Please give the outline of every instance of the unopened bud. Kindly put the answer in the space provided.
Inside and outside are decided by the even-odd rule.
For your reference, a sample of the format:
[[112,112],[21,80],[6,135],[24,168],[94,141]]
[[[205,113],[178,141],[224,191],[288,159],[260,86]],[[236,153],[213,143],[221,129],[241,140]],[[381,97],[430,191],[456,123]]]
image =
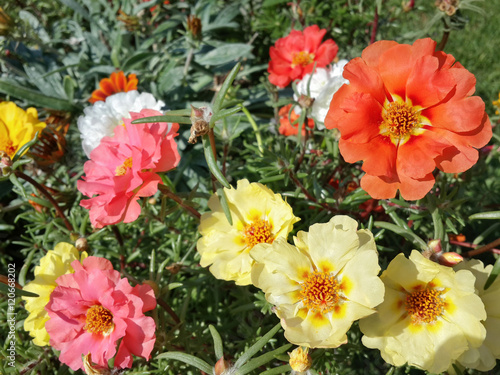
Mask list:
[[226,373],[230,370],[230,364],[228,361],[224,360],[224,357],[221,357],[216,363],[214,367],[214,374],[217,375],[222,375]]
[[194,39],[201,39],[202,35],[202,26],[201,19],[193,15],[189,15],[187,19],[187,30],[190,32]]
[[431,250],[433,254],[437,254],[442,252],[441,240],[439,239],[433,239],[428,242],[428,246],[430,250]]
[[308,348],[305,350],[302,349],[302,347],[298,347],[290,353],[288,353],[290,357],[289,363],[292,369],[297,372],[306,372],[310,368],[312,364],[312,360],[308,353]]
[[111,372],[109,368],[105,367],[95,364],[92,363],[91,355],[90,353],[84,356],[83,357],[83,366],[86,374],[89,375],[109,375],[112,373]]
[[86,238],[82,237],[81,237],[77,239],[75,243],[75,246],[78,251],[87,251],[88,249],[88,242]]
[[300,107],[305,109],[310,108],[313,104],[315,99],[307,96],[303,94],[302,93],[298,100]]
[[463,257],[459,254],[454,252],[447,252],[440,255],[439,254],[438,260],[439,264],[450,267],[454,266],[458,264],[463,261]]

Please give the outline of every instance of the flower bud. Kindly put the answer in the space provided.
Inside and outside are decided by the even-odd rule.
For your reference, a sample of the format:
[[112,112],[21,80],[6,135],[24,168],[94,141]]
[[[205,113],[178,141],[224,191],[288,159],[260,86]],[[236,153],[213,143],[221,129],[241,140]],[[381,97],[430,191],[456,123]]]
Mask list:
[[288,353],[290,357],[289,363],[292,369],[293,370],[300,373],[305,372],[310,368],[312,364],[312,360],[308,353],[308,348],[305,350],[302,349],[302,347],[298,347],[290,353]]
[[428,246],[430,250],[431,250],[433,254],[437,254],[442,252],[441,240],[439,239],[433,239],[428,242]]
[[221,357],[216,363],[214,367],[214,374],[217,375],[222,375],[226,373],[230,368],[230,364],[228,361],[224,360],[224,357]]
[[79,252],[88,250],[88,242],[86,238],[82,237],[81,237],[77,239],[75,243],[75,246]]
[[202,26],[201,19],[193,15],[189,15],[187,19],[187,30],[190,32],[194,39],[196,39],[200,40],[202,36]]
[[301,94],[298,100],[298,102],[301,108],[305,108],[306,109],[312,107],[313,104],[315,99],[310,97],[303,94]]
[[439,264],[450,267],[454,266],[458,264],[463,261],[463,257],[459,254],[454,252],[446,252],[438,256],[438,260]]

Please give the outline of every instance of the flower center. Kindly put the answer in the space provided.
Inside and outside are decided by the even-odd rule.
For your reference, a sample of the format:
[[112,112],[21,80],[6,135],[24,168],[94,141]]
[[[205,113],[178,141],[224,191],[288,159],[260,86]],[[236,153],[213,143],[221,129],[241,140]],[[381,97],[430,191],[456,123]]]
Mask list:
[[293,68],[298,65],[305,67],[306,66],[312,63],[314,60],[315,55],[313,53],[309,53],[305,51],[301,51],[293,54],[292,59],[292,68]]
[[334,276],[329,273],[316,271],[309,275],[305,281],[301,285],[301,292],[302,301],[307,308],[316,312],[325,313],[332,311],[341,298],[338,293],[340,288]]
[[405,306],[408,313],[411,317],[412,323],[418,324],[425,323],[433,323],[442,313],[444,309],[445,303],[440,295],[443,292],[433,289],[425,289],[408,294],[406,298],[406,304]]
[[113,316],[111,312],[107,309],[100,305],[94,305],[88,309],[86,315],[86,323],[84,327],[85,330],[93,334],[101,334],[107,336],[112,333],[114,329]]
[[249,224],[247,224],[243,230],[243,239],[246,244],[248,249],[253,248],[256,244],[261,243],[267,243],[271,244],[274,240],[274,237],[272,233],[272,225],[266,220],[259,219]]
[[405,103],[395,101],[388,104],[388,107],[384,107],[383,116],[383,123],[382,125],[383,129],[387,131],[391,137],[402,138],[410,136],[414,128],[418,127],[420,122],[420,116],[414,107],[410,106]]
[[132,167],[132,158],[130,157],[124,161],[122,165],[118,166],[115,171],[115,176],[122,176],[126,174],[128,170],[128,169]]
[[0,144],[0,149],[1,151],[5,151],[10,157],[13,157],[16,151],[16,147],[14,146],[12,141],[10,139],[5,141]]

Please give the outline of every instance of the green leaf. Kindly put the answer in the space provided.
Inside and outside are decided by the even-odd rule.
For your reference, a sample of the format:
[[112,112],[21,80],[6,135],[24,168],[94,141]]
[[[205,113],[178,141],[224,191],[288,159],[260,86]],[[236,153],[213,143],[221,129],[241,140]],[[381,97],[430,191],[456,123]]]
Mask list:
[[132,124],[153,123],[158,122],[167,122],[183,124],[190,124],[192,123],[190,118],[188,117],[172,115],[166,114],[167,115],[157,116],[153,116],[141,118],[136,120],[132,121]]
[[292,344],[286,344],[276,349],[251,360],[240,368],[238,369],[238,373],[242,375],[246,374],[259,367],[275,359],[277,355],[281,354],[287,350],[292,347]]
[[123,71],[127,71],[131,70],[134,66],[141,63],[146,60],[149,60],[154,57],[157,56],[157,53],[151,52],[138,52],[130,57],[123,63],[122,68]]
[[197,54],[196,62],[201,65],[207,65],[211,66],[222,65],[238,59],[248,54],[252,50],[253,46],[248,44],[238,43],[232,44],[225,44],[212,50],[199,58]]
[[[17,168],[18,165],[17,162],[25,152],[27,150],[36,143],[38,139],[39,131],[37,131],[34,136],[33,139],[23,145],[16,153],[12,159],[13,163],[14,161],[13,168],[13,169]],[[25,163],[20,163],[20,164],[24,164]],[[14,167],[15,164],[16,167]]]
[[187,364],[195,367],[204,372],[208,374],[213,374],[213,367],[206,362],[199,358],[198,357],[181,352],[167,352],[160,354],[155,358],[160,359],[171,359],[183,362]]
[[208,140],[208,135],[204,135],[202,138],[203,145],[205,158],[210,171],[217,180],[225,187],[229,189],[231,186],[226,179],[218,167],[214,156],[212,150],[209,139]]
[[158,79],[159,89],[165,93],[172,91],[181,85],[184,77],[184,67],[178,67],[168,68],[163,70]]
[[289,0],[265,0],[262,5],[263,8],[268,7],[270,7],[278,5],[284,3],[285,3]]
[[292,370],[290,365],[288,364],[289,365],[284,365],[265,371],[260,373],[260,375],[279,375],[283,374],[288,373]]
[[70,8],[76,13],[83,17],[85,19],[90,22],[92,22],[92,20],[89,14],[81,5],[76,2],[72,0],[59,0],[60,2]]
[[278,323],[268,332],[246,351],[240,357],[234,365],[235,368],[239,369],[244,364],[268,343],[271,338],[276,334],[281,327],[281,323]]
[[13,288],[16,295],[16,297],[22,296],[31,297],[39,297],[39,295],[28,291],[25,291],[21,289],[10,287],[6,284],[0,282],[0,292],[7,295],[12,292]]
[[232,218],[227,199],[226,195],[223,188],[219,188],[218,190],[217,188],[217,194],[219,198],[220,203],[226,217],[230,225],[233,225],[233,221]]
[[73,101],[74,97],[74,89],[76,86],[76,84],[74,80],[68,75],[66,75],[65,77],[64,75],[63,83],[65,94],[69,101]]
[[18,85],[4,80],[0,80],[0,92],[18,98],[23,99],[36,106],[57,110],[71,112],[75,112],[80,110],[79,107],[66,100],[45,95],[39,91],[22,87]]
[[484,286],[484,290],[488,289],[496,279],[500,272],[500,256],[496,261],[492,270]]
[[216,357],[216,361],[223,357],[224,353],[223,352],[223,346],[221,338],[218,332],[213,325],[209,325],[209,329],[213,339],[214,343],[214,352]]
[[214,126],[215,122],[240,111],[241,107],[240,106],[221,110],[215,115],[211,118],[209,125],[212,128]]
[[496,220],[500,219],[500,211],[489,211],[491,212],[486,212],[474,214],[469,216],[469,219],[472,220],[479,220],[483,219],[492,220]]
[[14,173],[13,173],[11,174],[10,174],[9,178],[12,183],[21,193],[24,198],[28,199],[28,197],[25,190],[23,186]]
[[213,112],[215,117],[218,113],[221,108],[222,108],[222,104],[229,88],[232,84],[236,76],[240,69],[241,63],[237,63],[233,68],[226,78],[219,91],[214,99],[214,103],[212,107]]
[[411,230],[403,228],[397,225],[390,223],[378,221],[374,222],[374,227],[383,228],[389,230],[399,235],[412,242],[422,250],[428,249],[427,243],[414,233]]

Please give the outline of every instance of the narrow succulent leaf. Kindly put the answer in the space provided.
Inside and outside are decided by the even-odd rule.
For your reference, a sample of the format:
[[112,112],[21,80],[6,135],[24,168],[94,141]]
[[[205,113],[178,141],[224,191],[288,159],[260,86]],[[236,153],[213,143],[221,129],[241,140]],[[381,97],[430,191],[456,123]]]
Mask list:
[[275,359],[277,355],[285,352],[292,347],[292,344],[286,344],[276,349],[271,351],[251,360],[244,365],[238,369],[238,373],[242,375],[249,373],[255,369]]
[[239,106],[226,109],[221,110],[215,115],[211,117],[210,121],[209,126],[212,127],[214,126],[215,122],[240,111],[242,107]]
[[214,156],[212,150],[208,136],[204,135],[202,138],[203,145],[205,158],[208,166],[211,172],[216,179],[226,188],[230,188],[231,186],[226,179],[218,167]]
[[238,369],[244,365],[247,362],[260,350],[261,350],[278,331],[281,327],[281,323],[278,323],[268,332],[253,345],[245,352],[242,354],[235,364],[234,367]]
[[187,364],[195,367],[204,372],[208,374],[212,374],[214,368],[206,362],[199,358],[195,356],[181,352],[167,352],[160,354],[155,358],[160,359],[170,359],[180,361]]
[[48,108],[56,110],[71,112],[75,112],[81,109],[67,100],[62,99],[45,95],[39,91],[23,87],[4,80],[0,80],[0,92],[18,98],[23,99],[36,106]]
[[37,131],[34,136],[33,139],[23,145],[16,153],[12,159],[13,162],[16,162],[23,154],[23,153],[36,143],[38,139],[39,131]]
[[6,284],[2,282],[0,282],[0,292],[3,294],[7,295],[10,293],[14,292],[16,296],[17,297],[21,296],[32,297],[39,297],[39,295],[31,292],[25,291],[21,289],[10,287]]
[[391,231],[403,237],[412,242],[422,250],[427,249],[427,243],[422,239],[410,230],[391,223],[376,221],[374,223],[375,227],[386,229]]
[[213,339],[214,343],[214,352],[217,360],[224,356],[223,350],[223,346],[221,337],[218,332],[213,325],[209,325],[209,329]]
[[487,212],[477,213],[469,216],[469,219],[472,220],[479,220],[483,219],[490,220],[496,220],[500,219],[500,211],[491,211]]
[[157,116],[153,116],[141,118],[136,120],[132,121],[132,124],[152,123],[159,122],[167,122],[183,124],[190,124],[192,123],[190,118],[188,117],[172,115],[166,114],[167,115]]
[[21,192],[22,196],[26,199],[28,199],[28,197],[25,190],[23,186],[15,174],[16,173],[11,173],[13,174],[10,174],[9,178],[13,185]]
[[288,373],[292,370],[290,365],[283,365],[278,367],[259,373],[261,374],[259,375],[279,375],[283,374]]
[[485,290],[489,288],[498,276],[500,273],[500,256],[496,261],[492,270],[484,286],[484,288]]
[[225,195],[224,189],[220,188],[218,189],[217,190],[217,194],[219,198],[220,203],[224,213],[230,225],[233,225],[232,215],[231,214],[228,203],[226,193]]
[[222,104],[229,88],[233,82],[236,76],[239,71],[241,65],[242,64],[238,62],[233,68],[226,78],[215,98],[214,101],[212,108],[214,115],[218,115],[217,114],[222,107]]

